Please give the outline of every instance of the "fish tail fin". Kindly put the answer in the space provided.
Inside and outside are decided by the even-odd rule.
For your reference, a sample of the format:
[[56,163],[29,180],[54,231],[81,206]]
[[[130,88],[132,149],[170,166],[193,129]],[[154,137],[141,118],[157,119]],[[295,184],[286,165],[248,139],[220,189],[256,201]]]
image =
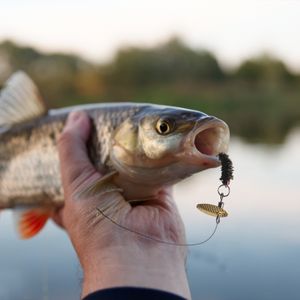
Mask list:
[[14,124],[20,123],[40,116],[45,114],[47,111],[46,107],[41,97],[37,87],[34,83],[24,71],[18,71],[11,76],[4,85],[4,87],[1,91],[0,96],[0,127],[8,127]]
[[41,231],[50,217],[52,212],[52,210],[48,208],[19,208],[14,211],[14,216],[17,230],[19,235],[21,239],[29,239],[33,237]]

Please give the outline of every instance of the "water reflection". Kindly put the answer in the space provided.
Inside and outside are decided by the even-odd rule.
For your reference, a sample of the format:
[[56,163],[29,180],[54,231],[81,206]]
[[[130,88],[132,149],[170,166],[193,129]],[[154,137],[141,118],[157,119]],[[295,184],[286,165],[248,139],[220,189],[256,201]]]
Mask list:
[[0,243],[1,247],[0,254],[0,299],[7,300],[24,299],[28,300],[43,299],[78,299],[80,288],[80,273],[75,254],[65,234],[59,229],[50,223],[42,234],[29,241],[21,241],[17,239],[12,218],[11,213],[4,213],[1,217],[1,226]]
[[[297,298],[300,269],[299,254],[300,248],[299,219],[300,205],[299,174],[300,164],[299,152],[300,138],[300,130],[292,132],[284,146],[275,148],[259,145],[248,145],[237,139],[233,139],[230,152],[235,168],[235,179],[232,183],[232,193],[225,201],[225,207],[229,212],[229,217],[222,220],[215,237],[209,242],[199,247],[191,248],[188,264],[188,273],[194,299],[224,300],[229,299],[292,299]],[[78,299],[80,291],[80,269],[74,252],[65,233],[51,224],[37,237],[29,241],[19,241],[16,236],[10,211],[1,214],[0,225],[0,299],[10,300],[21,299],[31,300],[40,299]],[[195,207],[197,203],[204,202],[215,203],[219,200],[216,189],[219,184],[220,171],[210,170],[189,179],[175,187],[176,200],[182,213],[186,226],[189,243],[204,240],[213,229],[214,219],[199,212]]]

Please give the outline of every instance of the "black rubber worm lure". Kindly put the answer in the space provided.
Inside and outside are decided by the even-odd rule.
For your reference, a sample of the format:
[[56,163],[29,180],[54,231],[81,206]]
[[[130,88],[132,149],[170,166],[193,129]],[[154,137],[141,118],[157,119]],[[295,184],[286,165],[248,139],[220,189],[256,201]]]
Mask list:
[[228,186],[230,182],[230,180],[233,180],[233,166],[232,162],[227,154],[223,153],[221,153],[218,155],[220,162],[221,160],[221,175],[220,179],[222,183],[224,186]]
[[[218,205],[216,205],[205,203],[198,204],[197,207],[198,209],[206,214],[216,217],[217,218],[216,220],[218,224],[219,222],[221,217],[227,217],[228,213],[223,208],[224,205],[223,198],[228,196],[230,192],[229,183],[231,182],[229,181],[233,179],[233,167],[232,162],[227,154],[221,152],[218,156],[221,163],[221,175],[220,179],[222,183],[223,184],[219,186],[218,191],[220,198]],[[225,193],[220,190],[225,187]]]

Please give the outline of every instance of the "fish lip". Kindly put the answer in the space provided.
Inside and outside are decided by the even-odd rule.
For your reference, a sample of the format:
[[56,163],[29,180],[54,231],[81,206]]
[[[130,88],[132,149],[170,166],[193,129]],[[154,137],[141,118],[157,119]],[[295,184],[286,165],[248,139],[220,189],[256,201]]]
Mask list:
[[183,154],[188,161],[196,165],[200,165],[206,168],[211,168],[220,166],[220,161],[217,154],[223,153],[227,153],[229,144],[230,134],[228,125],[220,119],[213,117],[206,117],[206,118],[199,120],[195,125],[192,131],[188,135],[184,143],[184,154]]

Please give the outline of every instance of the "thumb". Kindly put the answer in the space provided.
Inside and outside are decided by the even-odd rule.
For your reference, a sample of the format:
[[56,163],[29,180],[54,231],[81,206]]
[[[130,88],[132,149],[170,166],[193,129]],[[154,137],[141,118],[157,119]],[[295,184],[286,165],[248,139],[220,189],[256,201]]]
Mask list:
[[88,116],[85,112],[81,112],[73,112],[69,115],[64,129],[58,141],[58,147],[61,171],[62,181],[65,193],[70,191],[70,189],[74,189],[86,179],[96,173],[98,173],[90,161],[88,156],[86,144],[91,130],[91,122]]

